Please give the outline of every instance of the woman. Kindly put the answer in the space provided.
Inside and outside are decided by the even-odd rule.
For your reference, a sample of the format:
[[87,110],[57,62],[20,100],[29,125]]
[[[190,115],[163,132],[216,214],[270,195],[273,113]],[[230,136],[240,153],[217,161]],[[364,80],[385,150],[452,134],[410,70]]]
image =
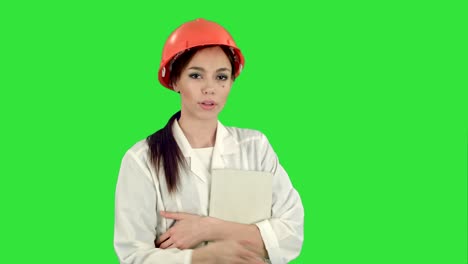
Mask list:
[[[131,147],[123,157],[116,190],[114,247],[121,263],[136,264],[165,263],[264,263],[265,259],[273,263],[286,263],[299,255],[302,246],[303,236],[303,209],[300,197],[292,185],[287,174],[279,163],[275,153],[263,134],[254,130],[225,127],[218,121],[218,115],[223,108],[234,80],[240,73],[244,64],[244,57],[227,31],[216,23],[202,19],[198,19],[183,24],[173,32],[166,42],[159,71],[159,80],[162,85],[179,93],[181,97],[181,110],[171,118],[165,127]],[[272,172],[273,176],[273,186],[271,218],[252,224],[243,224],[226,221],[207,216],[208,211],[211,170],[216,168]]]

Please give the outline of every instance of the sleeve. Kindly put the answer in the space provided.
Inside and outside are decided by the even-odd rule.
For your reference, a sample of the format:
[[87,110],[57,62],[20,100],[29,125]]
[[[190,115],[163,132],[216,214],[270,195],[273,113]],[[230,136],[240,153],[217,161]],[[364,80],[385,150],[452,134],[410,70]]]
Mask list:
[[299,255],[302,248],[304,233],[303,235],[304,223],[304,211],[301,199],[298,193],[293,187],[288,175],[279,162],[276,154],[265,136],[263,136],[262,148],[261,155],[262,167],[274,173],[273,179],[272,218],[256,223],[259,229],[271,262],[273,264],[278,264],[287,263],[295,258]]
[[155,248],[154,241],[156,237],[157,214],[156,210],[157,200],[157,195],[155,186],[147,166],[140,160],[136,156],[130,149],[124,156],[122,162],[118,177],[115,196],[115,215],[114,238],[114,248],[121,264],[153,264],[162,263],[185,264],[191,264],[192,250],[166,249]]

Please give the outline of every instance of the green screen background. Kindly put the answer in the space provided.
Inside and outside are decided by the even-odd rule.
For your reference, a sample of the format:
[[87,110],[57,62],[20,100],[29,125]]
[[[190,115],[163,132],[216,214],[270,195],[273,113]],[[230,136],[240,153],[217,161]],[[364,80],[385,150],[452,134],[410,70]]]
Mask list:
[[168,35],[183,22],[200,17],[219,22],[229,30],[246,57],[245,69],[235,83],[227,105],[220,118],[225,125],[258,129],[267,135],[302,199],[305,210],[305,239],[301,256],[291,263],[333,264],[338,263],[422,263],[467,264],[467,78],[466,3],[451,1],[323,1],[317,2],[193,1],[137,1],[133,2],[93,1],[10,2],[0,3],[0,89],[2,174],[0,179],[2,263],[119,263],[113,250],[114,192],[121,159],[128,148],[164,125],[170,116],[180,108],[178,95],[163,88],[157,81],[157,73],[163,44]]

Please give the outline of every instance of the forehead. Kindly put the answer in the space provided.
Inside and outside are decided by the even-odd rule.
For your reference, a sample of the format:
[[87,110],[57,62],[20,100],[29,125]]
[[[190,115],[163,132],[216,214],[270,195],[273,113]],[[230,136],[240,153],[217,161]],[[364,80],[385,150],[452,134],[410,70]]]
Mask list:
[[198,66],[196,67],[201,67],[209,69],[214,67],[215,69],[224,67],[225,68],[231,68],[231,65],[229,59],[225,53],[221,48],[217,46],[218,47],[211,47],[202,49],[196,52],[186,67]]

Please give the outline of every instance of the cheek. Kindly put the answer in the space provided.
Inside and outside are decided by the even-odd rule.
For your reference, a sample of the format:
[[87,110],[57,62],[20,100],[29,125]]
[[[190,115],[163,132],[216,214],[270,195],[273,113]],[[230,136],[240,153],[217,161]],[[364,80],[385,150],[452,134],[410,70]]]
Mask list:
[[233,82],[232,81],[228,81],[227,83],[225,82],[221,84],[223,85],[221,85],[223,89],[225,89],[230,90],[232,86]]
[[184,83],[184,86],[181,87],[181,92],[180,92],[182,103],[186,102],[187,103],[194,100],[195,96],[194,95],[194,91],[198,90],[197,89],[196,85]]
[[222,88],[225,89],[230,90],[231,86],[232,86],[233,82],[232,80],[227,80],[229,81],[223,81],[221,84]]
[[193,95],[191,93],[184,89],[185,90],[181,90],[180,95],[181,100],[181,104],[184,105],[190,104],[191,101],[193,101]]
[[189,93],[185,92],[186,93],[181,93],[181,97],[182,103],[189,103],[189,102],[193,101],[193,95]]
[[224,102],[226,101],[231,89],[231,86],[229,85],[223,85],[223,88],[221,94],[220,94],[223,101]]

